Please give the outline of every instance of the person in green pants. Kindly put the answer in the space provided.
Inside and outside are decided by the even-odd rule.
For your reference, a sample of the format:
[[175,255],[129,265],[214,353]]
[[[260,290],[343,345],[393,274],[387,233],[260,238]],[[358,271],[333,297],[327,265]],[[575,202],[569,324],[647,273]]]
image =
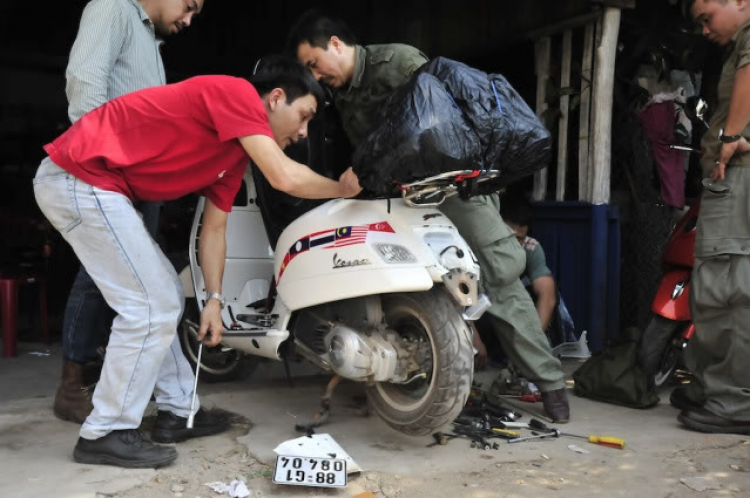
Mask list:
[[[545,411],[555,422],[561,423],[569,421],[569,406],[560,362],[552,354],[533,303],[519,278],[525,267],[525,254],[512,231],[503,221],[499,211],[500,203],[498,194],[474,197],[466,201],[456,197],[449,198],[440,208],[452,221],[478,258],[482,271],[481,284],[493,303],[487,312],[499,341],[511,360],[527,378],[538,386],[541,392]],[[392,92],[408,81],[412,74],[428,60],[424,53],[413,47],[401,44],[359,46],[354,36],[345,24],[310,10],[300,18],[289,33],[287,46],[313,73],[316,79],[332,88],[335,104],[341,116],[343,128],[355,148],[379,125],[378,111]]]
[[718,85],[717,106],[702,140],[703,154],[700,164],[706,176],[697,226],[695,250],[695,263],[692,275],[691,309],[696,331],[685,352],[685,359],[696,380],[685,389],[675,389],[670,398],[671,403],[681,409],[677,419],[689,429],[705,432],[750,434],[750,376],[746,373],[750,352],[750,145],[747,140],[750,135],[750,0],[693,0],[689,4],[693,18],[700,24],[704,36],[713,42],[728,48]]

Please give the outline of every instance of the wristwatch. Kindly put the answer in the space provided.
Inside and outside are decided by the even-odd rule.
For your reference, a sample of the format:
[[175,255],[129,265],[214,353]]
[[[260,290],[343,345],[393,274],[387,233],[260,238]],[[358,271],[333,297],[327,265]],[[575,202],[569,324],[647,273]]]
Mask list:
[[731,143],[739,141],[742,137],[743,136],[739,134],[737,135],[724,135],[723,129],[721,129],[719,134],[719,138],[720,142],[725,143]]
[[224,309],[226,303],[226,299],[225,298],[222,294],[213,292],[215,293],[208,293],[207,296],[207,301],[211,299],[214,299],[218,301],[221,309]]

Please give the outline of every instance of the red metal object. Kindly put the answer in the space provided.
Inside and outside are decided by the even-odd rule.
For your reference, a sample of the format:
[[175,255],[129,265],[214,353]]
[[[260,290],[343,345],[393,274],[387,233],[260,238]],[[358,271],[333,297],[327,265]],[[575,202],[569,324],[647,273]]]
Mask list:
[[476,170],[471,173],[467,175],[460,175],[456,177],[455,176],[454,182],[458,183],[467,179],[469,179],[474,178],[479,176],[481,172],[481,170]]
[[694,253],[697,221],[700,207],[700,203],[696,202],[678,222],[668,240],[663,255],[663,275],[652,304],[651,310],[656,314],[675,321],[691,321],[689,302],[690,281],[694,260]]
[[694,266],[694,252],[697,220],[698,216],[700,203],[696,202],[681,219],[676,226],[669,238],[663,256],[663,262],[666,267],[678,266],[690,269]]
[[664,274],[660,283],[652,304],[652,311],[657,314],[666,318],[677,321],[690,321],[691,317],[689,303],[689,298],[691,269],[687,268],[676,268],[668,271]]
[[663,275],[652,304],[651,311],[658,315],[674,321],[687,323],[679,328],[680,336],[685,343],[691,339],[696,330],[692,320],[690,309],[690,301],[691,275],[694,264],[694,253],[697,221],[700,208],[700,202],[696,202],[681,219],[675,227],[667,242],[663,256]]
[[35,283],[38,284],[39,309],[41,316],[41,322],[43,338],[46,343],[50,343],[47,314],[46,281],[42,275],[30,273],[17,275],[9,274],[0,274],[0,313],[2,317],[3,341],[4,345],[3,352],[3,357],[13,357],[17,355],[17,325],[18,303],[18,289],[20,285]]
[[686,330],[683,334],[683,339],[687,341],[691,339],[695,333],[696,329],[695,330],[695,325],[692,323],[690,323]]

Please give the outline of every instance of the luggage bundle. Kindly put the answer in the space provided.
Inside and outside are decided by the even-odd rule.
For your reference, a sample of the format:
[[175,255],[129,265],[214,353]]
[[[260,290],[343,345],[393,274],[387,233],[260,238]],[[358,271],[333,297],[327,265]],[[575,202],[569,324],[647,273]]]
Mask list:
[[496,74],[489,75],[459,62],[440,57],[423,65],[407,84],[398,89],[388,100],[382,111],[381,124],[356,149],[353,157],[354,169],[363,187],[374,192],[386,193],[394,183],[405,183],[454,170],[499,170],[499,177],[481,184],[473,193],[483,194],[495,191],[548,165],[551,157],[551,141],[549,133],[529,107],[503,76]]

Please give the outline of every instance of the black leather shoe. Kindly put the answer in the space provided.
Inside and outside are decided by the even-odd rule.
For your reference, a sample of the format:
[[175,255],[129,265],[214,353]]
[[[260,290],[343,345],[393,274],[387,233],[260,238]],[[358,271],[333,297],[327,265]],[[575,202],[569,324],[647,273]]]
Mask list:
[[541,393],[545,413],[552,419],[554,423],[568,423],[570,416],[569,404],[565,387],[560,389]]
[[744,435],[750,434],[750,422],[744,421],[736,421],[724,418],[714,414],[703,407],[695,409],[682,411],[677,417],[680,422],[690,429],[702,432],[711,433],[743,434]]
[[702,407],[702,404],[694,401],[688,396],[686,387],[677,387],[672,392],[669,399],[670,404],[681,411],[694,410]]
[[113,431],[101,438],[94,440],[79,438],[74,450],[74,460],[79,463],[91,464],[112,465],[127,468],[158,468],[169,464],[178,457],[175,448],[158,445],[145,440],[138,429]]
[[226,413],[210,411],[200,408],[194,418],[194,422],[192,430],[187,428],[187,418],[180,417],[168,411],[158,411],[157,418],[151,434],[152,441],[163,443],[170,443],[183,441],[195,437],[207,436],[217,434],[224,431],[229,428],[229,419]]

